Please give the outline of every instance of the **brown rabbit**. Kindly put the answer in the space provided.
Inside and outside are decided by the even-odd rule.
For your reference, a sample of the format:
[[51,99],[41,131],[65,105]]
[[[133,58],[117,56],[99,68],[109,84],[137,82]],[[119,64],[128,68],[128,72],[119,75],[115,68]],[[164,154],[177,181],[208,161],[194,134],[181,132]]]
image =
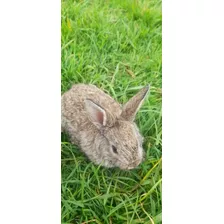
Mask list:
[[93,85],[80,84],[76,84],[68,91],[63,94],[61,102],[62,110],[62,131],[68,132],[72,143],[78,145],[91,161],[97,164],[101,164],[106,167],[118,167],[121,169],[132,169],[139,165],[143,159],[143,154],[144,154],[142,146],[143,139],[134,121],[135,116],[147,94],[149,91],[149,85],[143,88],[122,107],[111,97]]

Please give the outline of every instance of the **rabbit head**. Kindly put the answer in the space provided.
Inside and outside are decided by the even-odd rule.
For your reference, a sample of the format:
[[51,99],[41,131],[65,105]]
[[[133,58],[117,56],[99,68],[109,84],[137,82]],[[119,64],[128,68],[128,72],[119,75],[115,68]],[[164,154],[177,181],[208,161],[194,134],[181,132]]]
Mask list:
[[95,150],[97,153],[96,159],[90,158],[97,163],[107,167],[118,167],[121,169],[132,169],[139,165],[143,159],[144,155],[144,152],[142,147],[143,139],[134,121],[137,112],[141,106],[146,96],[149,91],[149,85],[142,89],[134,96],[123,106],[119,115],[115,116],[109,111],[107,111],[99,105],[95,103],[91,100],[85,100],[85,105],[88,116],[90,120],[98,129],[98,133],[95,138],[94,141]]

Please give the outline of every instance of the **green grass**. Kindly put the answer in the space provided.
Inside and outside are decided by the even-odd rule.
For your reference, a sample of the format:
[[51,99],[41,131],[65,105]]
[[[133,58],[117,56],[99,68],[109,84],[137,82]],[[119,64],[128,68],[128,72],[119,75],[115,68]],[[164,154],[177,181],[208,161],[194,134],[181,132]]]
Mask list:
[[70,143],[68,137],[63,133],[62,138],[62,181],[61,194],[62,208],[61,213],[62,223],[100,223],[105,224],[134,223],[161,223],[162,209],[162,167],[161,163],[162,149],[162,123],[161,108],[162,96],[161,92],[162,80],[162,29],[161,0],[134,0],[110,0],[106,1],[94,0],[85,1],[63,0],[62,5],[62,35],[61,39],[62,47],[62,62],[61,66],[62,74],[61,81],[62,93],[69,89],[74,83],[92,83],[104,90],[121,103],[125,102],[143,86],[150,82],[151,88],[150,94],[136,117],[136,121],[144,138],[144,148],[146,152],[147,158],[140,166],[133,170],[127,171],[122,171],[117,168],[109,169],[94,165],[80,152],[78,148]]

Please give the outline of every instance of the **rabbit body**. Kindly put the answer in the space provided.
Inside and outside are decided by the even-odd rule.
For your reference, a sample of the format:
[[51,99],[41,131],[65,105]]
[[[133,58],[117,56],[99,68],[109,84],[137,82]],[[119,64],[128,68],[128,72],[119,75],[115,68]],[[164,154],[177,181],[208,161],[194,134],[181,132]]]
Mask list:
[[94,85],[78,84],[74,84],[72,88],[63,94],[61,100],[62,116],[61,121],[62,131],[68,132],[72,143],[78,145],[82,151],[86,154],[89,159],[96,164],[101,164],[106,167],[118,167],[121,169],[130,169],[134,168],[142,161],[144,153],[142,147],[142,143],[143,139],[139,132],[138,128],[134,122],[134,118],[140,106],[148,91],[149,87],[146,87],[135,96],[123,107],[110,96],[95,86]]

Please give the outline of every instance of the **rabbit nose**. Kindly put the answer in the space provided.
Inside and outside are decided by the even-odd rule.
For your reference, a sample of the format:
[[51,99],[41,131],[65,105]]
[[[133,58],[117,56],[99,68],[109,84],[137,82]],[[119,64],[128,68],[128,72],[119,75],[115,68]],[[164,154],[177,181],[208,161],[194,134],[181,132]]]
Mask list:
[[135,168],[135,166],[131,166],[133,167],[129,167],[126,169],[130,170]]
[[129,170],[132,169],[136,167],[140,164],[141,160],[138,160],[134,162],[129,165],[128,168]]

